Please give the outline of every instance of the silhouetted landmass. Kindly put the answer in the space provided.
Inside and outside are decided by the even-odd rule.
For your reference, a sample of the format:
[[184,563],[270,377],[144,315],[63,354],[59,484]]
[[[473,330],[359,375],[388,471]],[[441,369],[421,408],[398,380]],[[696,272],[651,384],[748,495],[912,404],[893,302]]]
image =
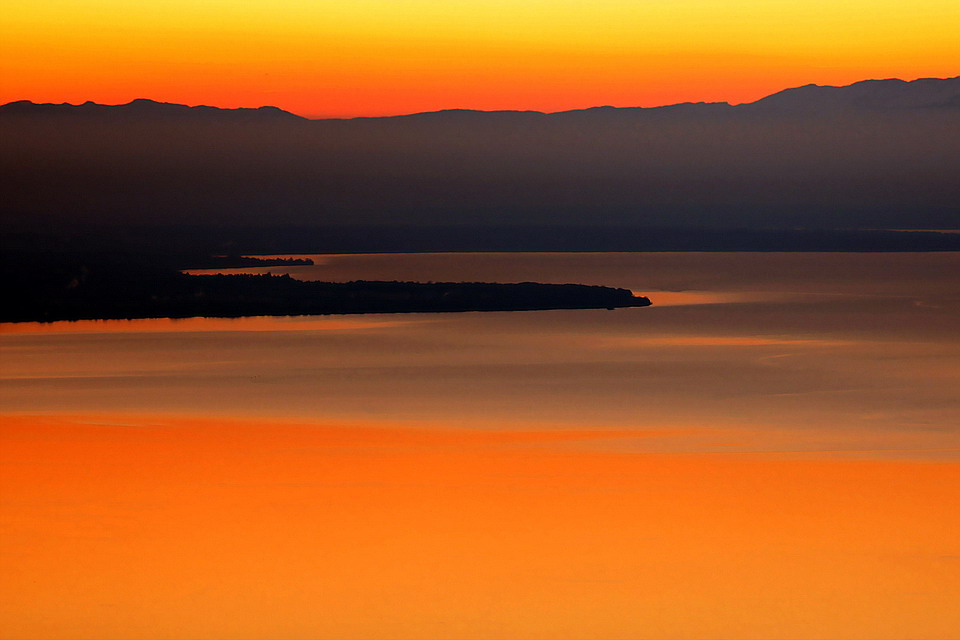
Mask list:
[[249,263],[247,258],[210,258],[214,255],[430,252],[520,252],[705,251],[820,251],[872,252],[885,251],[960,251],[960,234],[935,231],[776,229],[713,229],[649,227],[489,225],[485,226],[400,226],[396,225],[292,226],[170,225],[156,226],[76,225],[61,224],[37,231],[0,229],[0,251],[10,255],[11,261],[25,248],[48,255],[69,254],[126,255],[129,260],[153,260],[183,268],[220,268],[270,265]]
[[[75,226],[182,228],[198,225],[225,231],[215,242],[228,243],[233,230],[266,229],[265,236],[244,239],[239,251],[259,242],[280,253],[295,251],[430,250],[539,250],[788,249],[878,248],[921,249],[949,240],[917,236],[849,235],[848,229],[960,228],[960,78],[865,81],[846,87],[807,86],[783,91],[750,104],[685,104],[656,108],[594,108],[560,113],[448,111],[387,118],[309,120],[272,108],[238,110],[163,104],[141,99],[121,106],[12,103],[0,108],[2,223],[9,229],[32,232]],[[458,229],[476,229],[476,241],[460,236]],[[302,236],[287,237],[290,229],[307,230]],[[401,229],[394,240],[387,230]],[[734,229],[732,240],[720,235]]]
[[98,254],[65,252],[46,254],[20,250],[12,262],[10,254],[4,254],[2,275],[4,304],[0,308],[0,322],[167,317],[232,317],[262,315],[286,315],[533,310],[548,309],[643,307],[651,304],[647,298],[634,296],[629,290],[574,284],[538,284],[377,282],[359,281],[344,283],[300,281],[285,275],[186,275],[173,267],[182,256],[142,256],[119,252]]
[[2,309],[0,321],[54,321],[58,320],[207,317],[433,312],[498,311],[639,307],[651,305],[648,298],[633,295],[629,290],[576,284],[501,283],[437,283],[362,281],[337,283],[294,280],[288,275],[181,275],[160,281],[128,283],[122,290],[72,285],[57,295],[14,300]]
[[291,266],[299,266],[314,265],[313,259],[305,258],[265,258],[249,256],[230,255],[228,256],[207,256],[190,260],[184,264],[184,268],[189,269],[245,268],[250,267]]

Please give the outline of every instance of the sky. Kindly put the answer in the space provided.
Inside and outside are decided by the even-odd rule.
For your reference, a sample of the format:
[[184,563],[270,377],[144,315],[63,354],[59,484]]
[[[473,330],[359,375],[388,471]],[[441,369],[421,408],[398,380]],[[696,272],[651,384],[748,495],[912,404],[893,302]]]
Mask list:
[[960,47],[954,28],[960,21],[960,4],[953,0],[803,0],[397,0],[160,0],[152,3],[121,0],[5,0],[0,17],[0,101],[124,103],[139,97],[179,103],[229,107],[274,105],[308,117],[387,115],[451,108],[561,110],[601,105],[652,106],[687,101],[749,102],[787,87],[808,84],[847,84],[869,78],[947,77],[957,75]]

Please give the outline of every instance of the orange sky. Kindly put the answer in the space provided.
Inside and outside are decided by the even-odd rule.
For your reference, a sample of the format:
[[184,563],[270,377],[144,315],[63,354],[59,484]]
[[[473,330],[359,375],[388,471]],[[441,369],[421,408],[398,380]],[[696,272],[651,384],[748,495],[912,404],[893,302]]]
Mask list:
[[274,105],[308,116],[383,115],[449,108],[564,110],[598,105],[647,106],[691,100],[750,101],[786,87],[809,83],[844,84],[867,78],[957,76],[960,47],[953,28],[960,22],[960,4],[953,0],[919,0],[909,3],[890,0],[599,0],[589,3],[576,0],[286,0],[129,2],[124,0],[7,0],[0,16],[0,103],[16,100],[122,103],[138,97],[190,104],[210,104],[224,107]]

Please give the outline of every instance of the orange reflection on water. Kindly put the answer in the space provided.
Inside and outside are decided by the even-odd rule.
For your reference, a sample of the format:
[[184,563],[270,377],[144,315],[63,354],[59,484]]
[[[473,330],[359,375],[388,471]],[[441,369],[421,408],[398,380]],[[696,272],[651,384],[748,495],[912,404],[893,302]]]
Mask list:
[[718,336],[700,335],[680,336],[661,336],[614,338],[606,340],[607,345],[616,347],[679,346],[710,347],[714,346],[723,347],[751,347],[776,346],[822,347],[847,346],[858,344],[852,341],[753,336]]
[[757,294],[751,294],[727,292],[697,291],[633,291],[633,295],[649,297],[655,306],[677,306],[733,303],[750,301],[758,298]]
[[153,318],[114,320],[88,320],[45,322],[0,323],[0,333],[11,334],[38,333],[49,334],[94,333],[149,333],[259,331],[347,331],[363,329],[395,327],[406,323],[396,320],[367,319],[315,316],[255,316],[236,318]]
[[4,575],[0,596],[0,627],[5,638],[672,638],[952,638],[960,627],[960,511],[960,466],[954,463],[719,455],[628,454],[597,450],[589,440],[632,435],[656,439],[658,432],[562,433],[402,429],[385,424],[341,425],[109,414],[77,417],[5,416],[0,434]]

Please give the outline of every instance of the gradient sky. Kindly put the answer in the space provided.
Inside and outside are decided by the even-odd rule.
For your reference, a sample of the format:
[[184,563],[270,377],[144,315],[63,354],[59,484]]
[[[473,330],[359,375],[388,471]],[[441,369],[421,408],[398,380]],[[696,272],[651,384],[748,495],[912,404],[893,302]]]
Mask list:
[[597,0],[590,2],[567,0],[243,0],[162,0],[154,3],[119,0],[7,0],[0,16],[0,103],[16,100],[122,103],[138,97],[190,104],[209,104],[225,107],[274,105],[308,116],[384,115],[450,108],[561,110],[599,105],[652,106],[683,101],[750,101],[786,87],[810,83],[845,84],[868,78],[956,76],[960,49],[954,28],[960,21],[960,4],[953,0],[845,0]]

